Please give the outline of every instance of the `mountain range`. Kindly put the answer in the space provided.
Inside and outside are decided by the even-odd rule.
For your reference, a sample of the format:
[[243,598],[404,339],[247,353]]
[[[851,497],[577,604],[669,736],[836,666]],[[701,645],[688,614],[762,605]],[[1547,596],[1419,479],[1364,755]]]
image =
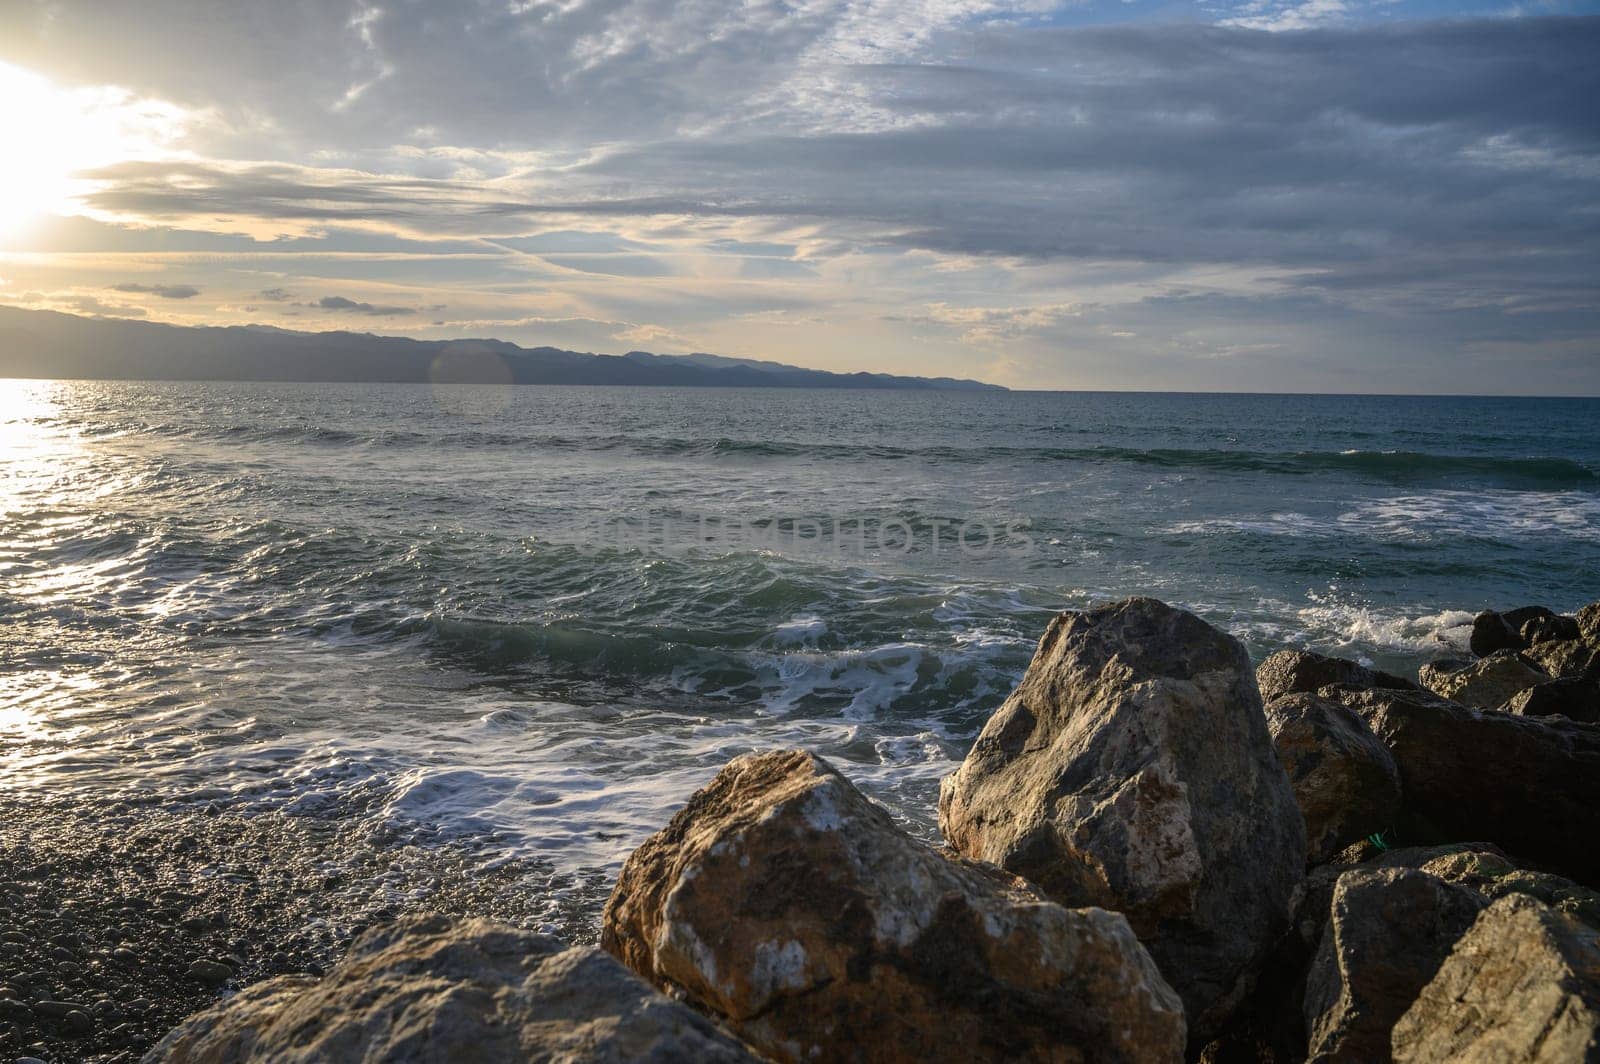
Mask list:
[[601,355],[544,347],[527,348],[501,340],[427,340],[349,332],[297,332],[266,326],[188,327],[0,306],[0,377],[97,379],[626,385],[1005,391],[999,386],[970,380],[867,373],[836,373],[762,361],[703,354],[662,355],[637,350],[620,355]]

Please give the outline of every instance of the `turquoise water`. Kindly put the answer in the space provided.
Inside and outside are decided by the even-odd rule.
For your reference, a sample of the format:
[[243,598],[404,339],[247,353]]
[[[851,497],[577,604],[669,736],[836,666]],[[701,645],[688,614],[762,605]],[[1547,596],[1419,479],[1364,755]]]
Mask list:
[[1600,597],[1600,400],[1209,396],[0,382],[0,767],[8,790],[359,817],[396,840],[475,839],[488,854],[535,855],[563,870],[609,869],[731,756],[755,747],[802,743],[822,751],[918,830],[929,831],[935,787],[1021,672],[1052,610],[1139,592],[1181,603],[1240,636],[1258,657],[1284,644],[1308,645],[1407,670],[1448,648],[1477,608],[1537,602],[1566,610]]

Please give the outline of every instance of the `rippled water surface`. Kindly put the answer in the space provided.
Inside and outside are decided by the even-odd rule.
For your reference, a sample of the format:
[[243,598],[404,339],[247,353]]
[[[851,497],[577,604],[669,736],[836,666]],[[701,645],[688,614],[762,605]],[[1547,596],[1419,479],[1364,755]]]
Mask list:
[[800,743],[820,750],[919,830],[929,829],[935,787],[1021,672],[1052,610],[1138,592],[1182,603],[1242,637],[1258,657],[1283,644],[1309,645],[1407,669],[1440,650],[1479,607],[1539,602],[1566,610],[1600,597],[1600,401],[1198,396],[117,383],[0,382],[0,771],[9,792],[125,796],[365,818],[407,839],[472,838],[491,854],[538,855],[567,870],[610,868],[731,755],[758,747]]

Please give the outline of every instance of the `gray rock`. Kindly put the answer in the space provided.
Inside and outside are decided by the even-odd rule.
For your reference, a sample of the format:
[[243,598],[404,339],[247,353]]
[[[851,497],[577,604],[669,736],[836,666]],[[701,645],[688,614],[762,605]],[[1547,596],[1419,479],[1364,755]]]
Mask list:
[[32,1010],[39,1015],[58,1020],[75,1011],[82,1012],[89,1007],[80,1003],[49,1000],[43,1000],[35,1003]]
[[1423,673],[1423,684],[1436,694],[1475,709],[1495,709],[1522,691],[1549,681],[1552,677],[1546,672],[1527,663],[1515,651],[1503,650],[1455,671]]
[[1589,723],[1600,723],[1600,683],[1585,680],[1561,679],[1541,684],[1518,693],[1501,707],[1502,711],[1518,715],[1534,717],[1563,716],[1571,720]]
[[1303,650],[1284,649],[1272,654],[1255,670],[1261,699],[1267,704],[1288,694],[1314,692],[1322,687],[1334,684],[1404,689],[1414,689],[1417,685],[1403,678],[1368,668],[1352,661]]
[[723,1020],[756,1049],[778,1061],[849,1060],[864,1063],[940,1059],[963,1060],[1179,1061],[1186,1043],[1182,1006],[1121,915],[1097,909],[1072,910],[1047,901],[1026,883],[989,866],[948,857],[913,839],[826,763],[801,750],[736,758],[659,833],[644,843],[626,862],[603,918],[602,945],[640,974]]
[[187,970],[188,976],[204,984],[219,986],[227,982],[233,975],[233,970],[226,965],[210,960],[200,959],[191,963]]
[[1481,712],[1427,694],[1333,687],[1322,691],[1356,710],[1391,751],[1400,770],[1404,797],[1403,837],[1423,843],[1485,838],[1530,864],[1538,864],[1583,883],[1600,883],[1600,848],[1592,843],[1600,832],[1600,727],[1555,717],[1533,718],[1497,712]]
[[1562,1064],[1600,1061],[1600,935],[1527,896],[1515,895],[1498,900],[1481,914],[1391,1032],[1393,1059],[1401,1064]]
[[1352,841],[1391,828],[1398,820],[1401,807],[1400,775],[1391,755],[1358,714],[1339,702],[1312,694],[1290,694],[1267,703],[1265,713],[1278,758],[1286,771],[1306,826],[1308,860],[1314,864],[1327,861]]
[[445,1064],[452,1061],[499,1062],[545,1061],[752,1064],[758,1058],[695,1012],[658,994],[602,952],[592,948],[565,949],[558,941],[480,919],[456,920],[433,916],[412,916],[367,932],[323,981],[292,975],[254,984],[227,1001],[189,1019],[146,1055],[146,1064],[348,1064],[383,1061]]
[[1486,902],[1479,894],[1419,871],[1392,869],[1347,871],[1337,879],[1321,944],[1309,971],[1303,1009],[1309,1037],[1308,1060],[1317,1063],[1379,1064],[1389,1059],[1389,1031],[1439,969],[1458,938],[1467,931]]
[[942,783],[940,827],[956,851],[1027,877],[1066,905],[1095,905],[1124,912],[1186,1005],[1192,1038],[1204,1041],[1248,990],[1256,966],[1286,925],[1305,860],[1304,825],[1286,774],[1274,751],[1247,654],[1237,641],[1186,612],[1151,599],[1132,599],[1086,612],[1061,614],[1052,622],[1018,688],[991,717],[958,771]]

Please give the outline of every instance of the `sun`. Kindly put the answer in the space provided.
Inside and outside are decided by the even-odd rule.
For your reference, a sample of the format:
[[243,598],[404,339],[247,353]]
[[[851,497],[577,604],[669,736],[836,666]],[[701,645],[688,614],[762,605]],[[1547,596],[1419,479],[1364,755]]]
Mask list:
[[0,241],[17,236],[31,223],[50,215],[80,212],[82,195],[91,187],[84,175],[98,168],[125,161],[166,156],[183,132],[187,117],[182,110],[167,104],[140,100],[124,90],[105,87],[65,89],[28,70],[0,62],[0,146],[6,161],[0,165]]

